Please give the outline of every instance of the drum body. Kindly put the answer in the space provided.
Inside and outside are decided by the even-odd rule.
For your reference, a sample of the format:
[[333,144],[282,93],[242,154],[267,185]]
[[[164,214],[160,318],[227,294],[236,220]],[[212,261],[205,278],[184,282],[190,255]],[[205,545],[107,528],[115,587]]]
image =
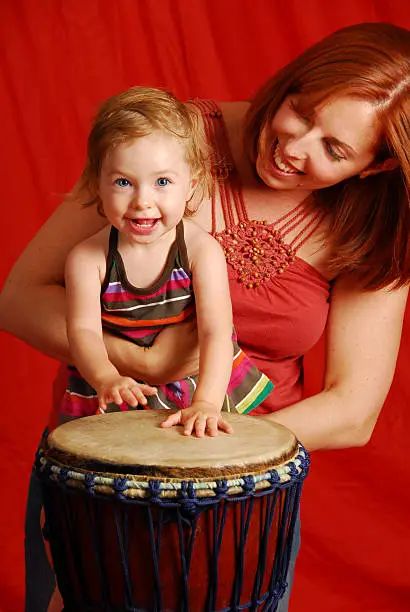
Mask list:
[[182,428],[160,429],[159,424],[165,416],[158,411],[132,411],[84,418],[65,424],[52,433],[37,460],[37,471],[43,483],[46,522],[45,535],[48,539],[65,612],[203,612],[225,612],[244,609],[274,611],[286,587],[286,577],[302,484],[309,465],[308,455],[287,429],[254,417],[227,415],[235,432],[201,439],[182,436]]

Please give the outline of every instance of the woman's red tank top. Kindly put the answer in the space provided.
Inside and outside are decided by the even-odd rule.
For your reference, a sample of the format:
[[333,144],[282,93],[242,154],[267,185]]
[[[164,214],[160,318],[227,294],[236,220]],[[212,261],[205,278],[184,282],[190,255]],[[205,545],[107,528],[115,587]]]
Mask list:
[[[216,203],[214,194],[212,206],[212,232],[222,245],[227,259],[235,326],[240,346],[255,363],[275,384],[275,388],[262,405],[251,414],[262,414],[274,411],[301,400],[303,388],[303,357],[316,343],[323,333],[328,316],[330,283],[315,268],[297,256],[298,249],[317,230],[323,219],[320,212],[314,214],[305,211],[302,203],[276,221],[274,225],[248,219],[239,178],[235,168],[221,111],[214,101],[195,99],[194,103],[202,112],[208,141],[217,157],[216,185],[222,206],[225,225],[224,231],[216,233]],[[290,243],[286,239],[288,232],[297,229],[296,235]]]

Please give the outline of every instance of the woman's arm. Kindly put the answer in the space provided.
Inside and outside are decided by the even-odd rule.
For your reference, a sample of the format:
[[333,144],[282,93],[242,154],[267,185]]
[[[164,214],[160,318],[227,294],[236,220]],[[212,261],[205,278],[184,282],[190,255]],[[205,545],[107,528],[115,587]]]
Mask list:
[[[84,208],[76,201],[65,201],[46,222],[26,248],[12,269],[0,295],[0,328],[14,335],[40,351],[58,360],[68,363],[72,362],[66,330],[66,299],[64,285],[64,268],[68,253],[74,246],[103,228],[107,221],[98,214],[95,207]],[[106,333],[104,337],[110,359],[117,367],[120,372],[133,377],[148,380],[150,372],[155,379],[156,360],[152,360],[149,352],[126,341]]]
[[365,445],[369,440],[391,384],[394,373],[400,342],[408,289],[390,290],[385,289],[366,293],[354,286],[348,278],[337,280],[333,289],[327,331],[326,364],[323,391],[311,397],[266,417],[291,429],[309,450],[346,448]]
[[106,224],[106,220],[99,216],[94,207],[84,208],[76,202],[65,201],[45,223],[23,252],[11,271],[0,296],[0,327],[50,356],[65,362],[70,362],[70,357],[66,329],[66,315],[64,281],[64,268],[67,255],[74,246],[99,230]]

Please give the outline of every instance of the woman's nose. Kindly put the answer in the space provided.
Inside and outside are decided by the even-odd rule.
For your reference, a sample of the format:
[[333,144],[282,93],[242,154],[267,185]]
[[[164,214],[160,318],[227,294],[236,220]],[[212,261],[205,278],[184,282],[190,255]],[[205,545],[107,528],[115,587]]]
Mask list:
[[283,146],[283,151],[286,157],[293,160],[299,160],[303,161],[307,159],[309,146],[306,137],[290,138]]

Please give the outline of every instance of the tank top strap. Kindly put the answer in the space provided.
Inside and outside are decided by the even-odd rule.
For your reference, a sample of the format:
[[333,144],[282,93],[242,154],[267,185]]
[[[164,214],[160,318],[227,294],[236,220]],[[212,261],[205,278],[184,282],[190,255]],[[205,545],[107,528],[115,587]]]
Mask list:
[[[326,215],[323,211],[319,210],[315,211],[309,210],[304,200],[295,207],[280,217],[272,224],[273,230],[276,234],[291,250],[294,256],[304,243],[308,241],[311,236],[318,230]],[[293,239],[289,241],[286,240],[287,235],[295,230],[300,230],[295,232]]]
[[112,256],[113,253],[117,250],[118,242],[118,230],[115,226],[111,226],[109,237],[109,244],[108,257]]
[[112,282],[119,281],[119,274],[120,272],[117,268],[116,261],[119,254],[117,249],[118,245],[118,230],[113,226],[111,226],[109,237],[109,241],[107,257],[106,262],[106,270],[104,280],[101,287],[101,297],[107,289],[108,285]]
[[184,232],[184,228],[183,219],[176,225],[176,241],[177,247],[175,259],[175,265],[178,267],[183,268],[185,272],[189,275],[190,273],[190,268],[185,239]]
[[241,185],[230,147],[227,133],[221,110],[214,100],[197,99],[189,100],[199,109],[202,115],[206,137],[214,153],[213,162],[213,175],[215,179],[212,194],[212,234],[216,234],[216,197],[217,189],[220,200],[226,229],[230,229],[238,222],[245,222],[249,220],[243,198]]
[[109,242],[107,258],[106,265],[106,271],[107,269],[106,275],[110,275],[112,270],[115,268],[116,255],[118,251],[118,230],[115,226],[111,226],[109,237]]

